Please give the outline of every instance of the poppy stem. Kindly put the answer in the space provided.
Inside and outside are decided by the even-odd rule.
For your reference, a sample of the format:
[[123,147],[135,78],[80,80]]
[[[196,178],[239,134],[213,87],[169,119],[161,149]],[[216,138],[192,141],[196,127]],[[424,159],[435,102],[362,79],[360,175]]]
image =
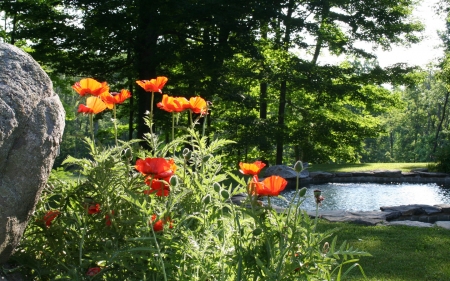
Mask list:
[[95,153],[95,138],[94,134],[93,121],[93,114],[89,114],[89,123],[90,127],[91,137],[93,143],[94,151]]
[[[175,114],[173,111],[172,116],[172,144],[174,144],[174,134],[175,118]],[[173,154],[175,157],[175,146],[173,146]]]
[[152,92],[150,108],[150,113],[149,118],[150,116],[150,132],[153,139],[153,128],[152,130],[153,124],[153,110],[154,96],[154,92]]
[[204,117],[202,129],[202,137],[206,136],[205,135],[205,130],[207,119],[207,114],[205,114]]
[[113,120],[115,132],[115,142],[116,146],[118,146],[117,133],[117,126],[116,111],[116,106],[114,103],[113,108]]

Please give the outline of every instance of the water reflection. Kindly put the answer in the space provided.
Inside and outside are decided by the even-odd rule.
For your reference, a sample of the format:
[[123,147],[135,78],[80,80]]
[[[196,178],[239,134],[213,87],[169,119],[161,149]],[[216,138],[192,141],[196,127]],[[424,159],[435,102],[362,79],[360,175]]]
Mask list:
[[[325,210],[339,210],[337,209],[360,211],[379,211],[381,206],[393,206],[413,204],[425,204],[429,205],[442,204],[450,204],[450,186],[443,186],[433,183],[405,183],[391,184],[369,183],[329,183],[327,184],[314,184],[306,185],[307,188],[306,199],[301,205],[302,209],[309,210],[314,210],[316,206],[314,201],[313,190],[318,189],[322,190],[322,194],[325,198],[321,205],[320,209]],[[272,203],[286,208],[287,203],[281,199],[273,198]],[[296,191],[286,191],[282,194],[289,202]]]

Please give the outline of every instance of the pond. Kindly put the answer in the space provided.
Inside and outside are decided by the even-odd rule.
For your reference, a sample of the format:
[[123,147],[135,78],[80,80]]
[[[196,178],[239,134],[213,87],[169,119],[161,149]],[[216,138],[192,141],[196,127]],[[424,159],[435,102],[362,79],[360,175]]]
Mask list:
[[[443,204],[450,204],[450,186],[443,186],[433,183],[393,183],[389,184],[373,183],[327,183],[325,184],[315,184],[301,185],[307,187],[306,200],[301,204],[301,208],[305,210],[315,210],[316,207],[313,194],[313,190],[318,189],[322,190],[322,195],[325,199],[319,208],[322,210],[342,210],[365,211],[379,211],[381,206],[394,206],[414,204],[424,204],[428,205]],[[287,207],[287,202],[274,197],[271,202],[281,207]],[[280,195],[290,201],[296,190],[289,190]]]

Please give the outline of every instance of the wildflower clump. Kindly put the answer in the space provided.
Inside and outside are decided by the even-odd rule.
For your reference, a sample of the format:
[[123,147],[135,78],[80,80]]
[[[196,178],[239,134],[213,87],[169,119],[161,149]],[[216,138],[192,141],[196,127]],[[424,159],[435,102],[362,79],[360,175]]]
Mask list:
[[[91,127],[91,137],[84,140],[90,152],[89,157],[79,159],[69,156],[63,164],[78,168],[77,179],[69,181],[54,180],[49,188],[45,190],[36,211],[36,221],[28,226],[24,239],[14,257],[29,280],[273,280],[340,280],[344,267],[358,266],[355,259],[347,258],[368,254],[344,245],[336,251],[336,239],[330,241],[330,233],[316,233],[316,220],[312,221],[301,208],[301,203],[305,198],[305,189],[298,190],[296,203],[292,201],[289,208],[281,210],[270,204],[270,197],[281,197],[289,182],[278,176],[260,177],[265,166],[264,162],[239,163],[239,170],[243,177],[237,175],[237,169],[224,170],[221,151],[233,141],[213,137],[205,134],[204,122],[197,122],[202,118],[208,118],[212,104],[201,97],[172,97],[161,92],[168,81],[167,77],[161,76],[152,79],[136,81],[137,85],[152,93],[152,104],[146,118],[150,131],[143,140],[118,141],[116,129],[114,146],[105,146],[98,142]],[[88,115],[92,126],[93,115],[111,110],[116,128],[115,106],[123,103],[130,95],[129,91],[109,92],[108,83],[86,78],[74,84],[73,88],[87,104],[79,104],[78,112]],[[152,133],[154,92],[162,94],[155,110],[162,110],[172,117],[172,140]],[[182,131],[174,122],[183,117],[188,125]],[[268,205],[258,200],[262,197],[268,197]],[[147,150],[139,145],[147,143]],[[324,200],[320,196],[310,200]]]

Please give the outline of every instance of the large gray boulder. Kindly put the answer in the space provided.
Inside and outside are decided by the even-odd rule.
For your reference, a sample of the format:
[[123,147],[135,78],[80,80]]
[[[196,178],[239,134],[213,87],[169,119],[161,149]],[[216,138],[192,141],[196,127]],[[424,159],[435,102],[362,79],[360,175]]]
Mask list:
[[18,48],[8,44],[0,43],[0,264],[5,262],[18,244],[43,188],[46,183],[60,145],[65,123],[65,112],[59,98],[53,90],[52,82],[36,61],[29,55]]

